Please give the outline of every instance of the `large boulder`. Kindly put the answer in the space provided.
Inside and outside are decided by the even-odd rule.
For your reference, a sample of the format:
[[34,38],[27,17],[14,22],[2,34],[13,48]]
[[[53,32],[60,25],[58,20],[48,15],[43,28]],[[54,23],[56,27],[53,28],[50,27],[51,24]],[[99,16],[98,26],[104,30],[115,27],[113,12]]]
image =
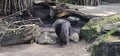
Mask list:
[[[104,17],[96,17],[92,19],[85,25],[81,28],[80,33],[80,37],[81,37],[87,41],[91,41],[97,37],[97,35],[99,35],[103,32],[105,31],[103,29],[107,30],[108,28],[104,25],[106,25],[118,22],[120,21],[120,15],[112,15],[114,16]],[[115,27],[111,27],[110,25],[108,26],[112,28],[110,29],[109,27],[109,31],[110,30],[120,27],[114,24]]]
[[[112,30],[103,36],[102,38],[100,38],[94,42],[90,47],[92,52],[92,56],[120,56],[120,48],[119,47],[120,47],[120,35],[119,35],[120,34],[119,30]],[[118,34],[118,35],[117,35]]]
[[0,46],[6,46],[10,45],[21,44],[31,40],[35,38],[36,37],[40,36],[40,29],[38,25],[33,24],[29,24],[27,25],[22,25],[17,28],[13,28],[9,29],[11,28],[7,29],[8,28],[4,29],[2,30],[4,31],[0,31]]
[[36,37],[35,42],[39,44],[53,44],[57,43],[57,41],[56,37],[52,36],[47,32],[43,32],[39,37]]

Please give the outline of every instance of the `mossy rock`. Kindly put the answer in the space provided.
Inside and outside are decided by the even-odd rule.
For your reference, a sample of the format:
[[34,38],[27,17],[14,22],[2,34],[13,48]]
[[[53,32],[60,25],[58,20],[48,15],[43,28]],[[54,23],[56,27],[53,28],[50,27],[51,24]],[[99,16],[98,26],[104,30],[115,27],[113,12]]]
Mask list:
[[115,33],[119,30],[112,30],[109,32],[105,35],[103,35],[105,36],[96,41],[90,46],[92,53],[91,52],[92,56],[120,56],[120,50],[119,52],[120,48],[119,49],[120,45],[120,34],[118,37],[118,35],[114,35],[114,33],[117,34]]
[[98,45],[94,45],[93,52],[92,50],[92,55],[90,56],[120,56],[120,41],[118,42],[119,41],[115,42],[104,42]]
[[[106,24],[110,24],[115,23],[120,21],[120,15],[112,15],[114,16],[104,17],[97,17],[93,18],[85,25],[81,28],[80,33],[80,37],[81,37],[87,41],[91,41],[97,37],[97,35],[102,34],[100,33],[105,31],[103,30],[102,26]],[[111,30],[114,29],[113,27]]]

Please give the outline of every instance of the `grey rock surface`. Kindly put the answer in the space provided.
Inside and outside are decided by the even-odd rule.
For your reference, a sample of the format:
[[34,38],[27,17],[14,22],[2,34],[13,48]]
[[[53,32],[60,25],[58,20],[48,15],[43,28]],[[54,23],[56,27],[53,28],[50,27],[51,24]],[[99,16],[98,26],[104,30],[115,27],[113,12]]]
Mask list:
[[70,38],[70,40],[71,40],[76,43],[79,42],[79,34],[77,33],[73,33]]
[[56,37],[52,36],[49,36],[51,35],[47,32],[43,32],[40,36],[36,38],[36,42],[39,44],[55,44],[57,42]]

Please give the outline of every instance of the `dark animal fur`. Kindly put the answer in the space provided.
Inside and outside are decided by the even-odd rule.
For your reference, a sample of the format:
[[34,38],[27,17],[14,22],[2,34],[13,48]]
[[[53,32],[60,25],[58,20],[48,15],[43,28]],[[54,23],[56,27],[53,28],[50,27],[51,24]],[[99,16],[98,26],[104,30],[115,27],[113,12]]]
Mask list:
[[67,45],[67,43],[68,43],[71,32],[71,26],[69,21],[63,19],[59,19],[54,23],[55,29],[55,31],[58,37],[60,45],[63,46],[63,45]]

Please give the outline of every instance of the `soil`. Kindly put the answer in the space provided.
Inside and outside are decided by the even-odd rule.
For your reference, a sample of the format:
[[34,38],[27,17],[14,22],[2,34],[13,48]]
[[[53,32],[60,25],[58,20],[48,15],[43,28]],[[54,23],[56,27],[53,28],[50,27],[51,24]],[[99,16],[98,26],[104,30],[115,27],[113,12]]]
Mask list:
[[0,48],[0,56],[90,56],[90,55],[86,50],[86,49],[88,46],[88,44],[84,41],[83,40],[78,43],[70,43],[67,45],[63,47],[60,47],[60,46],[56,44],[57,45],[45,45],[31,44],[26,44],[13,46],[5,47]]

